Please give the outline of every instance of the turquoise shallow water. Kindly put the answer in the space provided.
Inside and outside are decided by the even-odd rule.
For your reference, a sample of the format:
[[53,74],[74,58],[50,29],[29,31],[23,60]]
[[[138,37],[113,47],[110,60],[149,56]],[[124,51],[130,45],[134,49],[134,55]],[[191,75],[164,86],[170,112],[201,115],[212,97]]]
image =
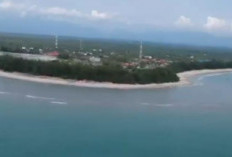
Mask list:
[[6,157],[97,157],[197,157],[232,157],[232,146],[231,137],[232,127],[231,123],[232,117],[232,74],[221,75],[196,78],[194,86],[173,88],[168,89],[130,90],[95,89],[33,83],[23,81],[0,78],[0,157]]

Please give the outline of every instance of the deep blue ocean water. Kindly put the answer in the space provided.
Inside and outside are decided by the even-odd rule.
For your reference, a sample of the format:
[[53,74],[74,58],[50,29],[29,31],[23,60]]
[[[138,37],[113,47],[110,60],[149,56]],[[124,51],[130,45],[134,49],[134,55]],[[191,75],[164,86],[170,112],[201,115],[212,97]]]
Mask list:
[[192,86],[163,89],[114,90],[110,89],[76,88],[76,87],[35,83],[4,78],[0,78],[0,157],[232,157],[232,74],[214,75],[208,75],[195,78]]

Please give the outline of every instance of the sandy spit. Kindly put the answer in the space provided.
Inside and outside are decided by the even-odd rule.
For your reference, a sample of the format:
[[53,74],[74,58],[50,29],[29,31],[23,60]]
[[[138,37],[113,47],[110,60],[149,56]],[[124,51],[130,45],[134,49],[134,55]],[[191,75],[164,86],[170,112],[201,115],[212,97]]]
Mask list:
[[163,83],[159,84],[153,83],[155,84],[144,84],[146,85],[138,84],[118,84],[107,82],[98,82],[90,81],[82,80],[84,81],[68,80],[54,77],[40,76],[36,76],[28,74],[21,73],[15,72],[5,72],[0,70],[0,77],[4,77],[6,78],[22,80],[40,83],[52,84],[65,85],[81,87],[98,88],[120,89],[146,89],[165,88],[169,88],[174,87],[191,85],[192,83],[191,79],[194,77],[202,75],[217,73],[225,73],[232,72],[232,69],[218,69],[210,70],[206,69],[208,70],[197,70],[178,73],[180,80],[179,82]]

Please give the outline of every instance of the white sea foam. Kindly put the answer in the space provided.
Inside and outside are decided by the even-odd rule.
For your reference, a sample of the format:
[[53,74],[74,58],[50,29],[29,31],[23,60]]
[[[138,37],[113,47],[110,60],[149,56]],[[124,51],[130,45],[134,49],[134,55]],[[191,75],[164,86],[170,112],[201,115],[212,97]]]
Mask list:
[[215,73],[217,74],[212,74],[204,75],[198,78],[198,81],[200,81],[206,78],[211,77],[223,75],[226,73]]
[[11,94],[8,92],[0,91],[0,94],[4,95],[5,94]]
[[223,75],[226,73],[217,73],[215,74],[208,74],[198,77],[197,82],[196,82],[192,85],[197,86],[201,86],[205,84],[201,81],[207,78],[217,76]]
[[146,106],[150,105],[150,103],[144,102],[140,104]]
[[35,99],[48,100],[54,100],[56,98],[44,97],[36,96],[30,95],[26,95],[26,97],[31,99]]
[[161,107],[171,107],[175,105],[171,104],[157,104],[154,106]]
[[144,102],[140,104],[144,106],[149,106],[162,107],[170,107],[175,105],[173,104],[152,104]]
[[67,105],[68,103],[67,102],[57,101],[51,101],[50,103],[54,104],[63,105]]

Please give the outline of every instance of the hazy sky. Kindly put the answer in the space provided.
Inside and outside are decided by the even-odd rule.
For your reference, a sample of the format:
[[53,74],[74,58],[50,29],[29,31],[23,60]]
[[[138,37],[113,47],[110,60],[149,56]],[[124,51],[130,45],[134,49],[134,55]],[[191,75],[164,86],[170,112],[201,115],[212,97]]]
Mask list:
[[150,32],[159,30],[176,32],[180,31],[189,32],[200,32],[225,36],[230,36],[232,33],[232,16],[231,11],[232,1],[228,0],[0,0],[0,18],[1,22],[0,31],[29,32],[44,33],[71,34],[78,35],[79,32],[82,35],[90,35],[96,32],[105,34],[109,33],[124,32],[128,33],[143,32]]

